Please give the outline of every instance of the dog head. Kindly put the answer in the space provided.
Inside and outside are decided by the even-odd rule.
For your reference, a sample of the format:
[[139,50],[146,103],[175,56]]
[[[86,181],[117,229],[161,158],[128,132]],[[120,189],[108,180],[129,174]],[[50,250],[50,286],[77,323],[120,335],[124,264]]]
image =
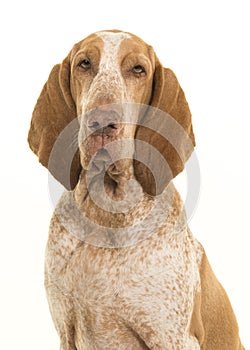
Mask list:
[[54,66],[37,102],[33,114],[28,139],[30,147],[38,156],[41,163],[68,189],[74,189],[82,172],[90,171],[91,178],[103,174],[106,183],[114,189],[122,185],[133,175],[147,194],[154,196],[160,194],[172,179],[183,170],[186,161],[192,153],[195,144],[190,111],[183,92],[174,73],[161,65],[152,47],[133,34],[117,31],[101,31],[93,34],[75,45],[62,63]]

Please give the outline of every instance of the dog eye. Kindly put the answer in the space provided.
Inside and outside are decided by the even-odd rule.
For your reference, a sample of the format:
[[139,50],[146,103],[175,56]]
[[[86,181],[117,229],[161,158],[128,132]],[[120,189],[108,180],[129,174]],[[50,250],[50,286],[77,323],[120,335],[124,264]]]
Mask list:
[[132,71],[135,75],[140,76],[146,74],[146,72],[143,66],[139,65],[136,65],[132,70]]
[[79,64],[79,67],[83,68],[85,70],[89,69],[91,66],[91,64],[89,60],[87,59],[82,60]]

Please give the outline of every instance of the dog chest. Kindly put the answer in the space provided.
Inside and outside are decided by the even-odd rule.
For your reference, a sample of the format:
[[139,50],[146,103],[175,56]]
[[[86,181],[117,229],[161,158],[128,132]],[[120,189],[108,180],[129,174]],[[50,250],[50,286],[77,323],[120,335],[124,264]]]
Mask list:
[[[194,294],[199,286],[199,278],[196,252],[193,244],[185,231],[174,236],[165,238],[157,236],[141,242],[132,247],[115,249],[96,247],[87,243],[76,244],[73,252],[70,253],[63,269],[54,272],[54,277],[47,273],[51,279],[50,288],[57,289],[56,296],[63,303],[64,296],[68,294],[74,315],[76,328],[79,334],[85,334],[86,342],[101,344],[107,344],[108,340],[115,331],[120,344],[126,344],[125,338],[129,340],[127,344],[135,344],[134,349],[143,349],[143,342],[149,346],[158,344],[159,348],[166,348],[166,344],[186,344],[182,349],[188,349],[187,344],[193,341],[188,332],[193,305]],[[95,340],[88,340],[91,334],[95,334]],[[196,349],[192,342],[192,349]]]

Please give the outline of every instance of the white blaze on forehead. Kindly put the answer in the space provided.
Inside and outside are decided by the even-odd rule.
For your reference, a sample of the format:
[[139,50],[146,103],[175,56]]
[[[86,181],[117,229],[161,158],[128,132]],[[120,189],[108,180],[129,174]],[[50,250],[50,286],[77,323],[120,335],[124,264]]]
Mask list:
[[118,59],[118,55],[120,46],[123,40],[131,37],[130,35],[124,32],[118,32],[116,33],[112,32],[102,31],[94,33],[103,41],[103,47],[97,75],[95,76],[89,89],[83,96],[82,101],[82,112],[84,113],[88,107],[89,102],[91,106],[94,101],[98,101],[99,98],[103,96],[104,98],[107,91],[109,92],[109,96],[113,96],[113,103],[122,102],[127,102],[126,99],[129,100],[127,95],[125,83],[121,72],[121,68]]
[[104,69],[110,66],[114,68],[118,69],[118,59],[117,61],[120,44],[123,40],[132,37],[128,34],[123,32],[114,33],[112,32],[108,32],[102,31],[104,32],[97,32],[96,35],[99,36],[102,40],[104,44],[104,48],[101,59],[99,68],[100,70],[104,68]]
[[105,96],[106,91],[109,91],[109,95],[114,97],[113,103],[121,102],[125,102],[126,91],[126,87],[123,79],[120,66],[118,60],[118,56],[120,45],[124,39],[132,37],[128,34],[123,32],[118,32],[116,33],[112,32],[103,31],[94,33],[103,41],[103,49],[101,55],[98,72],[92,82],[90,89],[83,95],[82,104],[83,108],[82,110],[84,114],[85,109],[88,104],[88,102],[92,104],[93,101],[97,101],[102,95]]

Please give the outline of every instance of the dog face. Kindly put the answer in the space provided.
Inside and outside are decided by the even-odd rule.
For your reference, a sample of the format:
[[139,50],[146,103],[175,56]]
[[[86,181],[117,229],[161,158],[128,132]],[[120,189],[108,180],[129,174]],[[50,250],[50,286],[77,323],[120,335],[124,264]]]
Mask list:
[[78,116],[104,105],[113,104],[122,104],[130,102],[137,103],[148,103],[151,95],[153,74],[155,67],[155,58],[153,49],[141,40],[133,35],[121,32],[110,32],[99,32],[88,37],[74,46],[70,56],[71,64],[71,87],[76,104]]
[[[163,68],[152,48],[133,34],[117,31],[101,31],[93,34],[75,45],[62,63],[54,67],[45,85],[34,109],[28,138],[31,149],[37,154],[42,164],[49,168],[52,174],[69,189],[74,188],[79,178],[79,174],[91,170],[92,177],[105,173],[105,181],[111,186],[117,186],[134,176],[145,192],[151,195],[159,195],[173,177],[183,170],[184,164],[192,152],[194,143],[190,112],[183,92],[172,70]],[[156,152],[161,157],[155,157]]]
[[[119,182],[119,177],[128,177],[132,175],[127,171],[132,161],[134,152],[134,137],[140,114],[143,110],[142,105],[148,104],[151,97],[155,59],[153,49],[134,36],[121,32],[99,32],[78,43],[73,49],[71,55],[71,90],[76,104],[77,114],[81,116],[79,136],[79,144],[82,168],[88,170],[92,159],[96,177],[97,168],[100,173],[106,170],[110,178],[114,179],[113,186]],[[125,138],[127,142],[122,142]]]

